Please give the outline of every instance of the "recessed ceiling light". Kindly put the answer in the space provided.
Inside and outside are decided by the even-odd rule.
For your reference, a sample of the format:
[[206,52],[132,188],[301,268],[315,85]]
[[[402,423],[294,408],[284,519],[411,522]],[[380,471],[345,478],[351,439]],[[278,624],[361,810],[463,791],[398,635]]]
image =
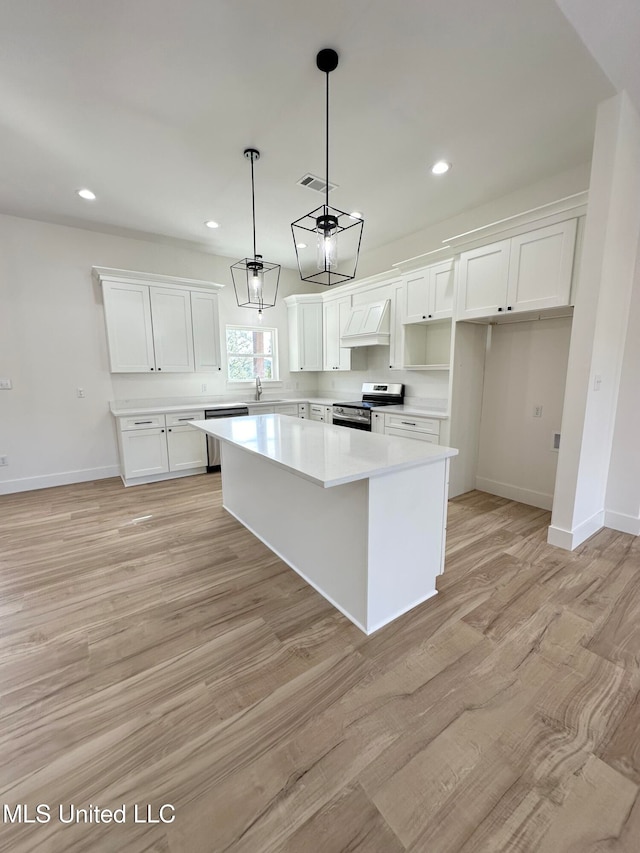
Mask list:
[[213,229],[215,229],[219,227],[219,223],[216,222],[212,220],[208,220],[204,223],[206,227]]
[[300,249],[304,249],[307,248],[307,244],[302,242],[298,242],[297,244],[296,242],[296,248]]
[[76,191],[77,194],[82,198],[86,200],[95,200],[97,195],[87,188],[83,188]]
[[353,211],[350,215],[352,218],[361,219],[363,218],[363,216],[361,212],[357,211]]
[[434,175],[443,175],[451,169],[451,163],[442,160],[437,162],[432,166],[431,170]]

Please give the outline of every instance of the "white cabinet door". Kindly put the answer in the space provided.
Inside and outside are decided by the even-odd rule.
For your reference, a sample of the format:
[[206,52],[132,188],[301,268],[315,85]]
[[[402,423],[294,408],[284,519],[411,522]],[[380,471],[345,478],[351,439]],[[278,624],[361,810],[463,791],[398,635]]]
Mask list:
[[512,238],[511,245],[507,302],[507,310],[520,311],[537,310],[569,304],[572,271],[576,236],[577,220],[573,219]]
[[373,433],[384,434],[385,430],[385,417],[383,413],[373,412],[371,424]]
[[125,479],[129,479],[167,473],[169,469],[166,432],[164,428],[145,428],[147,429],[129,430],[121,432],[124,474]]
[[298,301],[287,304],[288,312],[289,336],[289,351],[290,367],[291,371],[304,370],[319,371],[323,370],[322,345],[322,334],[323,308],[322,301],[319,296],[315,301]]
[[509,266],[510,240],[504,240],[499,242],[461,253],[459,264],[459,278],[457,318],[461,320],[495,315],[506,307],[507,290]]
[[390,341],[390,361],[389,365],[390,369],[402,369],[404,362],[404,313],[405,287],[403,281],[396,281],[393,286],[391,298]]
[[325,406],[318,404],[310,404],[309,409],[309,419],[317,421],[325,421]]
[[298,403],[288,403],[290,404],[276,405],[273,407],[276,414],[290,415],[298,418]]
[[182,289],[150,287],[154,345],[157,370],[165,372],[194,372],[194,358],[191,313],[190,292]]
[[105,282],[103,288],[105,315],[111,372],[150,372],[155,370],[155,363],[150,304],[149,287],[144,285],[124,284]]
[[429,268],[429,308],[428,315],[430,319],[444,319],[452,317],[454,300],[455,276],[455,269],[453,259]]
[[187,425],[167,427],[167,442],[169,471],[177,471],[205,467],[207,463],[206,435],[201,431]]
[[323,370],[334,370],[338,369],[340,361],[340,325],[339,302],[336,298],[323,303]]
[[214,293],[203,293],[191,291],[191,312],[193,328],[194,362],[196,372],[212,372],[221,370],[218,304],[218,295]]
[[404,316],[404,323],[410,323],[420,322],[428,319],[432,309],[430,295],[430,278],[429,269],[423,269],[407,275],[404,280],[405,291]]
[[302,419],[309,418],[309,403],[298,403],[298,411],[297,413],[298,417]]
[[340,347],[340,339],[345,331],[349,320],[351,309],[351,296],[327,300],[323,304],[323,370],[351,370],[352,348]]

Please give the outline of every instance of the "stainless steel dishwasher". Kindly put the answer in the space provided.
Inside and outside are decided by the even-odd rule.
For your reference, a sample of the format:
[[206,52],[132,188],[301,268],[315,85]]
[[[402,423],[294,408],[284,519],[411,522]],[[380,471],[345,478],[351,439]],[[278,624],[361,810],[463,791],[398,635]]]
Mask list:
[[[244,416],[248,415],[248,408],[245,404],[244,405],[230,406],[206,409],[204,415],[205,419],[218,418],[224,418]],[[207,472],[219,471],[221,466],[220,441],[216,438],[207,434]]]

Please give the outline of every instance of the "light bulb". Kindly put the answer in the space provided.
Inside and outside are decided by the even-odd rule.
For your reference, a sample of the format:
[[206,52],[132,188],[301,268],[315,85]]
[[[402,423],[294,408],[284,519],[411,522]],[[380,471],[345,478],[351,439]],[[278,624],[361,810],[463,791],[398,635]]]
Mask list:
[[338,248],[337,243],[337,234],[334,232],[319,231],[317,243],[317,263],[318,269],[325,270],[336,269],[338,260],[337,253]]
[[249,281],[249,291],[250,301],[253,303],[261,303],[263,298],[263,286],[262,275],[260,271],[255,270],[250,274]]

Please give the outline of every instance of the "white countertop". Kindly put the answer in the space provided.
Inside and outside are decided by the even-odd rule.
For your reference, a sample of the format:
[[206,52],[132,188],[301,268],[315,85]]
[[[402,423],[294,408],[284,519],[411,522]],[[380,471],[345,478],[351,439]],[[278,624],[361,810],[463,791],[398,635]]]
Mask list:
[[406,439],[393,437],[335,426],[309,420],[274,414],[266,414],[227,419],[194,421],[192,425],[211,435],[268,459],[275,464],[325,488],[433,463],[458,454],[457,449]]
[[133,400],[111,401],[110,410],[114,417],[172,413],[186,411],[197,411],[212,408],[232,408],[240,405],[255,406],[265,406],[282,404],[311,402],[315,404],[332,405],[336,400],[326,398],[302,396],[288,398],[264,399],[257,401],[246,399],[237,400],[225,398],[174,398],[142,400]]

